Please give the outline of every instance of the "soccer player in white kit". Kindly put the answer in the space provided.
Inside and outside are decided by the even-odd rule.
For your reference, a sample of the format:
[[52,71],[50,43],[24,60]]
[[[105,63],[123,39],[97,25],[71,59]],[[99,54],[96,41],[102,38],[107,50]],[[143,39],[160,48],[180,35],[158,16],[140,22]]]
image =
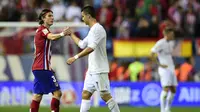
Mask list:
[[118,105],[114,100],[111,95],[110,92],[110,85],[108,76],[109,68],[107,56],[106,47],[106,41],[107,35],[106,37],[106,32],[102,25],[99,24],[95,18],[95,12],[94,8],[90,6],[87,6],[82,9],[82,19],[86,25],[90,26],[90,30],[87,36],[82,40],[81,40],[73,33],[71,33],[71,37],[74,42],[81,48],[84,49],[84,50],[73,57],[72,57],[67,60],[67,64],[71,64],[78,59],[89,54],[88,61],[88,71],[87,71],[82,94],[82,100],[81,105],[80,112],[88,112],[90,109],[90,99],[95,90],[96,91],[99,92],[101,97],[106,103],[111,112],[120,112]]
[[[159,65],[158,72],[160,76],[161,86],[162,84],[163,89],[160,96],[160,104],[161,112],[170,112],[171,106],[171,104],[173,100],[176,90],[177,83],[177,79],[175,73],[175,68],[172,57],[173,46],[173,42],[171,40],[175,39],[174,38],[174,31],[172,28],[166,27],[163,32],[164,36],[164,38],[163,38],[156,42],[156,43],[152,49],[151,50],[151,55],[153,60]],[[156,56],[157,53],[157,58]],[[157,59],[158,56],[158,61]]]

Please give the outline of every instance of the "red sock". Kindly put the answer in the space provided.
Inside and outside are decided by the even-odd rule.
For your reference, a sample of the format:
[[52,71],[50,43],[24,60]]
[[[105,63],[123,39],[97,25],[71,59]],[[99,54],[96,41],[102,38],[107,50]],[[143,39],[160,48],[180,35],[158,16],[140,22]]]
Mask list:
[[51,111],[58,112],[59,112],[59,108],[60,102],[58,99],[54,98],[52,98],[51,103]]
[[32,100],[32,102],[30,106],[30,112],[38,112],[39,108],[40,102],[38,102],[34,100]]

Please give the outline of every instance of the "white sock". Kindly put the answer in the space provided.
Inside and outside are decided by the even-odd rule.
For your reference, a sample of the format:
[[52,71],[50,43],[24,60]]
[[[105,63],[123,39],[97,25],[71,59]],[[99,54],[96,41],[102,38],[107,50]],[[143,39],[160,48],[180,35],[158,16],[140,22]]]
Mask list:
[[171,105],[174,98],[174,96],[175,94],[171,92],[169,92],[167,98],[167,100],[165,110],[170,110],[171,109]]
[[111,112],[120,112],[118,104],[111,98],[112,99],[110,99],[105,103],[107,104],[109,109],[110,109]]
[[166,91],[162,91],[160,97],[160,106],[161,112],[164,112],[165,110],[166,103],[167,93]]
[[89,112],[90,108],[90,104],[91,106],[90,101],[91,100],[82,100],[81,105],[80,112]]

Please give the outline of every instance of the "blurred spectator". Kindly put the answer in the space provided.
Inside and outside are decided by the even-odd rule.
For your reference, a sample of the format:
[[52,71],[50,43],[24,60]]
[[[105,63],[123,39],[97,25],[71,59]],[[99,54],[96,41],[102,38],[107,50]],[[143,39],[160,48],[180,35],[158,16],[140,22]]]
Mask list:
[[127,9],[124,17],[123,20],[118,28],[117,37],[117,38],[124,39],[128,39],[130,34],[130,18],[128,16],[129,12]]
[[114,0],[114,4],[113,2],[115,8],[118,9],[122,9],[120,10],[124,11],[126,7],[126,0]]
[[190,58],[186,58],[184,63],[180,65],[180,72],[177,77],[178,80],[182,82],[194,80],[193,79],[192,77],[193,77],[195,73],[193,65],[194,65],[194,61],[192,57]]
[[178,78],[180,75],[180,64],[176,64],[175,67],[175,74],[178,80],[180,80]]
[[117,74],[118,62],[116,58],[114,59],[110,62],[110,66],[109,79],[112,81],[116,81],[117,79]]
[[161,16],[160,14],[161,17],[160,17],[162,20],[168,17],[168,15],[167,17],[168,13],[169,3],[168,4],[169,0],[159,0],[160,6],[160,12]]
[[94,8],[99,9],[101,7],[102,3],[103,0],[93,0],[93,2]]
[[184,21],[183,19],[184,25],[184,29],[186,36],[188,36],[193,37],[195,32],[196,19],[196,15],[192,6],[193,5],[189,5],[183,17],[184,17]]
[[67,21],[80,22],[81,20],[81,9],[77,4],[75,0],[72,0],[71,3],[66,10],[65,15],[65,19],[66,17]]
[[128,69],[130,72],[130,81],[134,82],[138,80],[139,74],[144,68],[144,64],[142,62],[141,63],[137,57],[135,60],[135,61],[130,64],[129,63]]
[[159,25],[159,38],[163,38],[163,31],[165,28],[166,27],[174,27],[174,26],[173,22],[169,19],[168,19],[161,21],[161,23]]
[[152,15],[150,29],[150,33],[149,37],[158,37],[159,33],[158,31],[159,31],[158,25],[159,23],[158,18],[155,14],[153,17]]
[[199,0],[198,1],[197,3],[197,0],[188,0],[188,2],[187,6],[191,5],[196,13],[197,12],[198,12],[200,8],[200,5]]
[[149,60],[144,64],[144,68],[139,74],[139,81],[151,81],[152,79],[152,64],[151,60]]
[[96,17],[97,15],[97,19],[99,22],[100,23],[104,26],[108,33],[110,29],[110,28],[112,24],[111,25],[112,22],[113,14],[112,10],[108,7],[108,5],[107,1],[103,1],[102,7],[99,9],[98,9],[97,13]]
[[177,36],[181,36],[183,34],[180,34],[184,31],[183,30],[181,26],[181,25],[183,18],[183,8],[179,5],[179,1],[174,1],[172,5],[170,7],[168,11],[168,15],[170,19],[174,22],[176,26],[175,27],[177,34]]
[[0,15],[0,21],[19,21],[20,19],[20,14],[21,14],[19,10],[17,9],[16,5],[16,1],[12,1],[10,0],[9,2],[9,0],[6,2],[4,1],[6,0],[2,1],[3,5],[2,3],[2,7]]
[[196,82],[200,82],[200,71],[198,71],[194,76],[194,81]]
[[129,79],[130,73],[128,69],[129,64],[126,62],[122,62],[121,64],[117,69],[117,75],[116,73],[117,77],[117,81],[125,81]]
[[150,26],[150,25],[147,19],[143,18],[140,18],[137,26],[137,32],[136,36],[139,37],[149,37],[150,33],[151,33]]
[[[119,37],[119,34],[118,34],[120,31],[120,27],[123,20],[122,10],[121,9],[117,9],[117,14],[113,23],[113,32],[111,33],[117,34]],[[117,35],[112,35],[115,36]]]
[[63,3],[59,0],[53,0],[53,3],[51,9],[53,11],[54,19],[55,21],[59,21],[64,20],[64,16],[66,8],[65,7]]

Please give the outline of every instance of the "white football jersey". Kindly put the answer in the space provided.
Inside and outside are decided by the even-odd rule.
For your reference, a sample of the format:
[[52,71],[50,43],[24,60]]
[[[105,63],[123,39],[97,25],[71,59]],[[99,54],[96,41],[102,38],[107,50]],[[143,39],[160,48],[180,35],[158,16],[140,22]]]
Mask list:
[[156,43],[152,49],[151,48],[151,52],[156,53],[158,55],[158,59],[160,63],[160,64],[165,65],[167,65],[170,70],[174,71],[175,68],[174,63],[172,58],[172,54],[174,43],[173,41],[168,41],[164,38],[162,39],[161,39],[158,41]]
[[106,47],[106,38],[107,40],[106,32],[102,25],[101,26],[98,22],[91,27],[89,32],[87,36],[82,40],[79,41],[79,47],[83,49],[87,47],[94,49],[94,51],[93,52],[89,54],[88,61],[88,71],[90,74],[103,73],[107,73],[109,72],[109,68],[107,56]]

